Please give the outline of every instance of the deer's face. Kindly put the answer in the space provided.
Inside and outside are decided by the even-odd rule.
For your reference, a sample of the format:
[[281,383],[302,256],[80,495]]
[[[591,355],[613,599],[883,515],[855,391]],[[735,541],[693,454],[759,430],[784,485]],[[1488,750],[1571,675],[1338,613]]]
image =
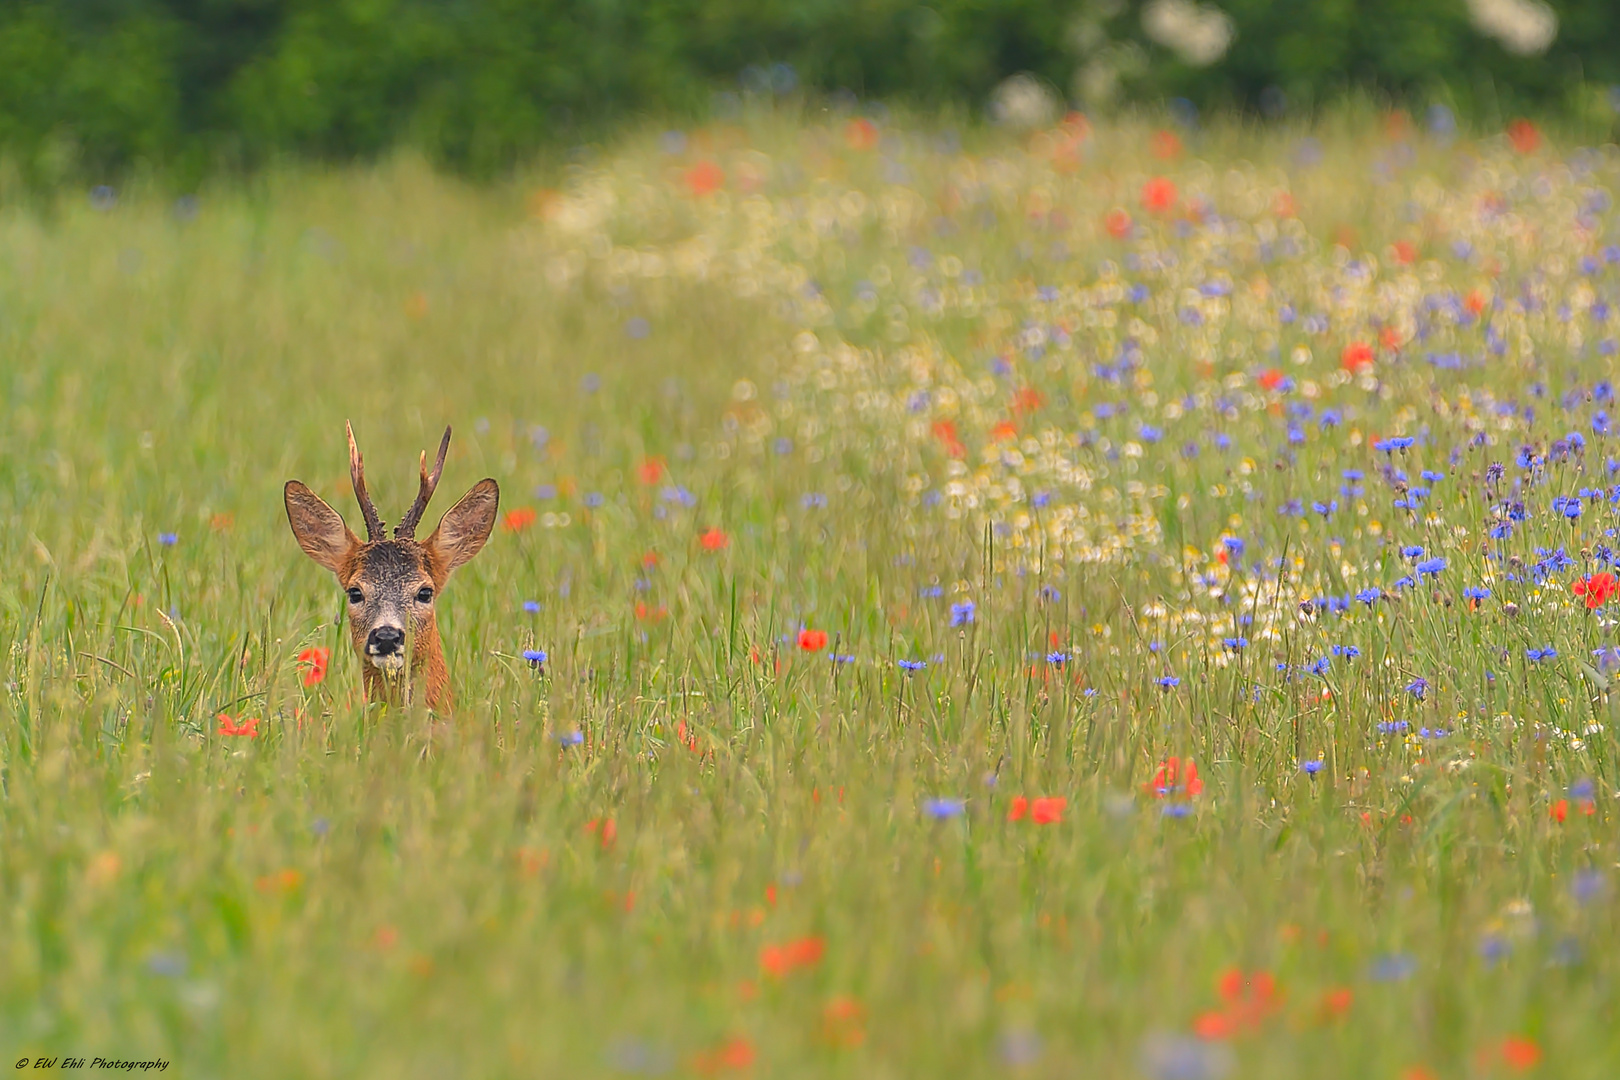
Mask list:
[[355,650],[363,662],[391,675],[403,670],[407,640],[421,644],[436,638],[434,603],[445,575],[435,575],[426,547],[413,541],[387,540],[363,545],[354,556],[352,573],[339,576],[339,584],[345,590],[350,631]]
[[[446,431],[432,475],[423,461],[420,492],[414,505],[390,539],[365,487],[362,463],[350,433],[351,476],[367,524],[368,540],[363,543],[347,527],[341,516],[299,480],[286,483],[285,500],[290,526],[302,549],[316,562],[333,573],[344,592],[353,646],[368,671],[368,688],[373,674],[392,676],[404,670],[408,658],[442,676],[443,666],[435,619],[435,601],[454,570],[481,551],[493,527],[500,498],[495,480],[483,479],[446,513],[430,537],[418,543],[413,534],[441,473],[450,433]],[[442,688],[430,687],[430,704]]]

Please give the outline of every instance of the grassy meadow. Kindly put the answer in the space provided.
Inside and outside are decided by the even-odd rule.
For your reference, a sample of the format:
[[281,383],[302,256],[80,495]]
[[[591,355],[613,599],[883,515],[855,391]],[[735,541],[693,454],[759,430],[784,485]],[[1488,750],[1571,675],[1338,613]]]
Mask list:
[[[1530,127],[1457,136],[1382,117],[1295,130],[1069,121],[1022,134],[899,119],[758,114],[684,133],[643,131],[493,189],[466,187],[405,158],[363,168],[289,170],[181,198],[141,183],[0,205],[0,643],[0,1057],[163,1057],[180,1077],[961,1076],[1231,1078],[1612,1077],[1620,1066],[1615,700],[1620,447],[1609,443],[1620,324],[1620,151],[1564,145]],[[484,475],[502,485],[502,522],[438,603],[457,705],[446,717],[364,705],[336,583],[297,549],[281,506],[284,481],[304,479],[356,526],[342,424],[353,421],[383,517],[396,521],[415,491],[416,454],[456,430],[429,524]]]

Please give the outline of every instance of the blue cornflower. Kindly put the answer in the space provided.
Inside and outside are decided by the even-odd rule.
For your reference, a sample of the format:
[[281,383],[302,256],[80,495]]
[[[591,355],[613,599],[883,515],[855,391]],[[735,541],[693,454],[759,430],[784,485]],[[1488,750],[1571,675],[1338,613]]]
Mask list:
[[1415,444],[1415,438],[1407,436],[1392,437],[1377,441],[1373,444],[1373,449],[1380,452],[1391,453],[1397,450],[1406,450]]
[[1542,648],[1530,648],[1526,650],[1526,656],[1529,661],[1533,663],[1538,663],[1544,660],[1554,658],[1558,655],[1555,648],[1551,646]]
[[1424,550],[1421,546],[1411,545],[1402,547],[1401,552],[1402,556],[1408,559],[1415,559],[1420,558],[1424,555]]
[[1442,739],[1448,736],[1449,732],[1447,730],[1439,728],[1432,729],[1425,727],[1421,727],[1419,731],[1420,737],[1424,739]]
[[1068,658],[1067,654],[1061,651],[1051,651],[1046,656],[1046,660],[1049,664],[1056,665],[1061,665],[1065,663]]
[[925,801],[923,805],[923,810],[928,816],[940,820],[944,820],[958,816],[965,811],[965,801],[961,799],[945,798],[933,798]]
[[975,603],[970,600],[952,604],[950,610],[950,626],[958,627],[975,622]]
[[1341,656],[1348,659],[1353,659],[1361,655],[1361,650],[1357,647],[1353,645],[1340,645],[1336,644],[1331,647],[1332,656]]
[[584,742],[584,736],[582,731],[578,730],[574,730],[569,732],[558,734],[556,737],[559,743],[565,746],[579,745]]
[[1177,818],[1183,818],[1189,816],[1192,812],[1192,804],[1185,802],[1167,802],[1162,808],[1161,812],[1162,816]]
[[829,654],[829,662],[840,665],[845,664],[852,663],[855,659],[853,655],[843,654]]
[[1581,778],[1569,787],[1570,796],[1578,800],[1593,800],[1595,788],[1593,781],[1588,778]]
[[1322,770],[1324,766],[1324,762],[1318,759],[1314,759],[1303,762],[1301,768],[1307,774],[1313,777]]
[[1469,586],[1464,588],[1463,593],[1466,598],[1471,600],[1480,601],[1487,599],[1491,594],[1490,590],[1483,587]]
[[1409,725],[1407,721],[1382,721],[1377,724],[1377,729],[1380,733],[1387,734],[1391,734],[1403,732],[1407,730]]
[[1312,509],[1325,518],[1337,511],[1339,505],[1337,499],[1327,503],[1320,501],[1314,501],[1312,504]]
[[1429,686],[1427,680],[1421,677],[1416,677],[1404,687],[1406,691],[1420,701],[1425,699],[1426,692]]
[[898,662],[898,666],[903,670],[907,672],[915,672],[925,669],[927,665],[926,661],[916,660],[907,660],[903,659]]
[[1052,496],[1050,492],[1042,490],[1034,493],[1031,499],[1032,508],[1037,509],[1042,509],[1050,504]]
[[931,586],[924,586],[919,591],[919,595],[924,598],[938,598],[943,596],[943,587],[936,585]]
[[1394,587],[1398,589],[1415,587],[1417,581],[1413,576],[1408,575],[1397,579],[1394,583]]
[[1413,567],[1419,575],[1437,575],[1447,567],[1447,560],[1443,557],[1436,556],[1419,562]]
[[1227,649],[1235,652],[1247,647],[1249,643],[1247,638],[1239,636],[1240,637],[1227,637],[1223,638],[1223,646]]
[[1181,678],[1171,675],[1166,675],[1156,680],[1158,685],[1167,690],[1179,686],[1181,682]]
[[1381,598],[1382,594],[1381,590],[1377,588],[1369,588],[1358,591],[1355,595],[1353,599],[1370,607]]
[[1228,536],[1223,538],[1222,543],[1226,550],[1231,554],[1240,557],[1243,555],[1246,546],[1244,541],[1240,538]]
[[178,542],[178,535],[175,533],[165,532],[158,535],[159,543],[163,546],[175,546]]
[[522,609],[525,613],[532,614],[538,613],[541,609],[541,603],[535,600],[527,600],[522,603]]
[[1433,470],[1425,469],[1420,472],[1420,475],[1423,480],[1431,484],[1436,483],[1445,479],[1445,474]]
[[529,649],[522,653],[523,659],[528,662],[534,667],[538,667],[544,664],[548,658],[548,654],[542,650]]
[[1306,670],[1317,675],[1325,675],[1330,668],[1331,664],[1330,658],[1325,656],[1317,659],[1307,666]]
[[1408,978],[1415,972],[1417,964],[1414,958],[1404,954],[1392,954],[1375,959],[1369,970],[1369,977],[1375,982],[1391,982],[1402,981]]
[[805,509],[825,509],[828,505],[828,500],[826,494],[816,493],[805,493],[801,499],[801,506]]

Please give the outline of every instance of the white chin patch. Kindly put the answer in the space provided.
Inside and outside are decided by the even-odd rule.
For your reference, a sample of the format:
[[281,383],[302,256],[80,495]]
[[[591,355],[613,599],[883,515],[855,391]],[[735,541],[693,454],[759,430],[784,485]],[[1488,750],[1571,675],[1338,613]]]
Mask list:
[[405,665],[405,658],[402,651],[381,656],[368,653],[368,660],[373,666],[386,675],[394,676],[403,672]]

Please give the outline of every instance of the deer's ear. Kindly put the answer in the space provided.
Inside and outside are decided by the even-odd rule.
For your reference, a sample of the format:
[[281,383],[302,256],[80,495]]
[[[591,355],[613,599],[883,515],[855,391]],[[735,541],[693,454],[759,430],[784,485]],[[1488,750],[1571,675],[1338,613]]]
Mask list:
[[300,481],[292,480],[285,485],[285,504],[291,529],[300,546],[313,561],[338,576],[361,542],[347,527],[340,515]]
[[477,555],[486,542],[494,526],[499,502],[499,490],[495,480],[486,478],[478,483],[451,508],[445,513],[438,526],[425,544],[435,564],[441,567],[445,576]]

